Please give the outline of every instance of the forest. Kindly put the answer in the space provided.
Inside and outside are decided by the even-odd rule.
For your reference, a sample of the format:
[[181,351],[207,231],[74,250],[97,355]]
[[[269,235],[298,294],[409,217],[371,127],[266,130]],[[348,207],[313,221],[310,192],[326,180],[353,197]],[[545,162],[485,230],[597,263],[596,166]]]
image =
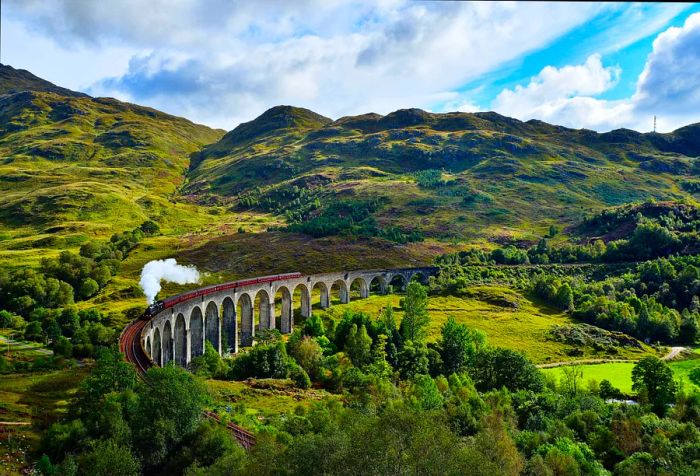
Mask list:
[[[265,333],[255,347],[233,358],[221,358],[209,343],[204,355],[193,360],[190,373],[173,365],[149,370],[142,382],[116,349],[100,348],[95,368],[83,383],[66,419],[51,426],[42,438],[39,468],[46,475],[93,474],[350,474],[436,474],[573,475],[697,474],[700,469],[700,394],[689,392],[679,385],[665,362],[651,355],[636,362],[632,376],[638,400],[631,405],[608,380],[584,382],[574,366],[560,381],[547,377],[520,352],[490,345],[484,334],[450,318],[442,325],[438,342],[427,343],[429,289],[412,281],[400,305],[405,315],[398,325],[389,306],[377,317],[347,310],[339,322],[310,317],[284,342],[276,331]],[[219,407],[219,414],[255,431],[257,443],[249,453],[238,446],[222,426],[200,419],[202,409],[217,407],[202,382],[208,378],[230,380],[290,378],[298,388],[325,388],[330,397],[276,417],[254,420]]]

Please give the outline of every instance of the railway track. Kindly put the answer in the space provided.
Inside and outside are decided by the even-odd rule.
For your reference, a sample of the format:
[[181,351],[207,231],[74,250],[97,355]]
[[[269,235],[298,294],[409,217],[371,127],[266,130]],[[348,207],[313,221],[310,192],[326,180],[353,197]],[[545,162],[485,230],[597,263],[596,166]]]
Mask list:
[[[144,320],[134,320],[122,332],[119,339],[119,346],[120,350],[125,356],[126,360],[134,365],[140,378],[145,380],[145,373],[153,364],[146,354],[141,344],[141,332],[148,322]],[[255,436],[251,433],[239,426],[231,422],[227,422],[226,427],[232,434],[239,444],[247,450],[251,448],[255,443]],[[216,413],[209,411],[203,411],[203,416],[218,423],[223,424],[220,418]]]

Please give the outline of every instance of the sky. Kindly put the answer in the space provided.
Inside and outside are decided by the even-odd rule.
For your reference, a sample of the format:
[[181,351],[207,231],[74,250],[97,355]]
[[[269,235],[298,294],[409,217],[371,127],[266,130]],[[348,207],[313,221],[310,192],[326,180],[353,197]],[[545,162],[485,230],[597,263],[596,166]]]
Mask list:
[[253,119],[272,106],[283,104],[305,107],[333,119],[371,112],[386,114],[397,109],[415,107],[434,112],[463,111],[493,111],[523,120],[536,119],[564,126],[606,131],[622,127],[649,132],[657,115],[657,130],[664,133],[700,120],[700,4],[568,3],[523,3],[320,0],[241,2],[226,0],[2,0],[0,62],[28,70],[56,84],[96,96],[108,96],[145,105],[226,130]]

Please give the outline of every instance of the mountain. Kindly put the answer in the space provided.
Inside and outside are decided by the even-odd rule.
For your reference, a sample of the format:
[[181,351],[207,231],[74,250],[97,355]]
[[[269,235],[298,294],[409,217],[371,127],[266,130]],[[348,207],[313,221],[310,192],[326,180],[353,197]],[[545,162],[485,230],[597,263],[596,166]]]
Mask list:
[[[588,211],[650,198],[676,199],[690,195],[680,186],[693,180],[700,168],[700,124],[688,126],[669,134],[645,134],[623,129],[603,133],[571,129],[534,120],[524,122],[492,112],[435,114],[417,109],[400,110],[387,115],[372,114],[344,117],[333,122],[304,109],[285,107],[272,109],[228,133],[217,143],[205,147],[190,170],[186,191],[201,200],[216,200],[244,210],[259,210],[282,214],[299,222],[309,221],[340,201],[375,200],[372,219],[381,226],[394,227],[442,239],[536,239],[552,224],[564,226],[578,222]],[[294,208],[308,211],[297,215]],[[313,200],[317,206],[306,206]]]
[[50,82],[42,79],[36,76],[30,72],[22,69],[16,69],[8,65],[4,65],[0,63],[0,95],[9,94],[26,91],[49,92],[60,94],[64,96],[79,97],[88,97],[85,94],[57,86]]
[[77,243],[94,234],[108,234],[135,226],[147,219],[180,215],[183,205],[171,201],[186,177],[190,155],[221,138],[224,133],[153,109],[106,98],[95,98],[58,87],[25,71],[2,65],[0,69],[0,187],[0,231],[6,237],[27,236],[21,243],[0,243],[12,247],[31,247],[32,240],[60,232],[69,243]]
[[[536,242],[553,225],[574,234],[583,217],[596,210],[649,199],[693,201],[700,190],[698,159],[700,155],[700,124],[690,125],[668,134],[645,134],[623,129],[601,134],[588,130],[575,130],[538,121],[524,122],[492,112],[435,114],[417,109],[404,109],[385,115],[370,113],[333,120],[303,108],[279,105],[227,133],[152,109],[107,98],[95,98],[56,86],[27,72],[0,65],[0,264],[26,265],[66,248],[75,249],[88,239],[107,237],[151,219],[159,223],[164,233],[152,250],[135,252],[134,273],[145,259],[173,254],[206,266],[212,272],[232,270],[245,275],[321,266],[330,268],[342,262],[381,265],[406,262],[427,263],[437,252],[489,242]],[[287,243],[292,253],[278,254],[278,243]]]

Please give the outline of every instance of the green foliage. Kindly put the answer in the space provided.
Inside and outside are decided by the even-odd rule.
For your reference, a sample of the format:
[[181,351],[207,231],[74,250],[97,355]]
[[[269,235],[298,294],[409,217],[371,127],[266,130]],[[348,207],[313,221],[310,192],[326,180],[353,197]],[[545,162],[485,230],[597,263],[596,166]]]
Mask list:
[[147,220],[141,224],[138,228],[147,236],[152,236],[156,235],[160,233],[160,229],[159,225],[155,222],[151,220]]
[[192,359],[190,366],[193,372],[198,375],[208,377],[225,377],[229,371],[228,367],[217,351],[209,340],[206,340],[204,354]]
[[128,447],[119,445],[112,440],[98,441],[93,449],[81,455],[79,459],[79,466],[81,473],[99,476],[136,476],[140,474],[140,463]]
[[321,366],[323,355],[323,350],[316,339],[308,336],[303,336],[295,345],[290,338],[288,346],[290,356],[293,357],[307,374],[315,379],[320,376]]
[[200,415],[207,401],[207,394],[203,385],[186,371],[173,365],[160,368],[149,369],[135,409],[134,420],[140,422],[139,426],[132,429],[139,453],[146,467],[163,464],[169,452],[175,448],[190,434],[196,429]]
[[375,236],[399,243],[419,241],[423,240],[422,233],[415,231],[406,232],[396,227],[380,228],[371,214],[379,209],[381,201],[376,200],[368,201],[334,201],[320,213],[303,220],[293,222],[282,230],[284,231],[308,234],[315,237],[321,237],[333,235],[354,236],[361,236],[366,237]]
[[293,365],[290,370],[290,377],[294,382],[296,386],[302,389],[308,389],[311,385],[311,381],[309,376],[307,372],[301,366],[297,365]]
[[233,359],[229,376],[234,379],[244,379],[252,377],[263,378],[283,378],[287,377],[289,369],[289,360],[284,343],[280,342],[276,342],[269,344],[259,344],[255,346],[247,352]]
[[362,367],[370,363],[372,358],[371,353],[372,340],[367,333],[366,326],[362,325],[358,328],[354,323],[350,330],[345,347],[345,351],[351,359],[354,365],[358,367]]
[[429,371],[428,349],[423,343],[414,343],[411,341],[406,341],[398,354],[398,368],[402,379],[408,380],[412,379],[418,375],[427,375]]
[[512,391],[522,390],[541,391],[545,385],[541,372],[522,354],[509,349],[495,348],[486,348],[479,352],[476,357],[475,363],[470,373],[477,388],[482,391],[497,389],[504,387]]
[[444,374],[449,375],[456,373],[461,373],[468,369],[473,364],[478,351],[485,345],[485,335],[462,324],[457,323],[454,317],[450,316],[447,321],[442,327],[440,347],[443,364]]
[[634,367],[632,371],[633,390],[643,394],[657,414],[664,415],[666,411],[666,406],[674,401],[677,389],[677,386],[673,378],[673,373],[666,363],[659,359],[654,357],[645,357],[638,362]]
[[411,381],[411,385],[409,391],[409,395],[422,410],[434,410],[442,408],[444,401],[442,396],[435,382],[430,376],[418,374]]
[[429,322],[429,316],[427,310],[428,300],[426,288],[419,283],[414,281],[407,286],[405,299],[403,301],[404,316],[400,325],[400,332],[403,338],[408,341],[420,342],[424,340],[426,336],[426,328]]
[[617,388],[613,386],[609,380],[603,379],[599,385],[599,393],[600,397],[606,400],[609,399],[620,399],[624,398],[623,393]]
[[423,188],[434,188],[443,187],[446,183],[442,175],[442,171],[433,169],[430,169],[417,172],[413,174],[419,186]]

